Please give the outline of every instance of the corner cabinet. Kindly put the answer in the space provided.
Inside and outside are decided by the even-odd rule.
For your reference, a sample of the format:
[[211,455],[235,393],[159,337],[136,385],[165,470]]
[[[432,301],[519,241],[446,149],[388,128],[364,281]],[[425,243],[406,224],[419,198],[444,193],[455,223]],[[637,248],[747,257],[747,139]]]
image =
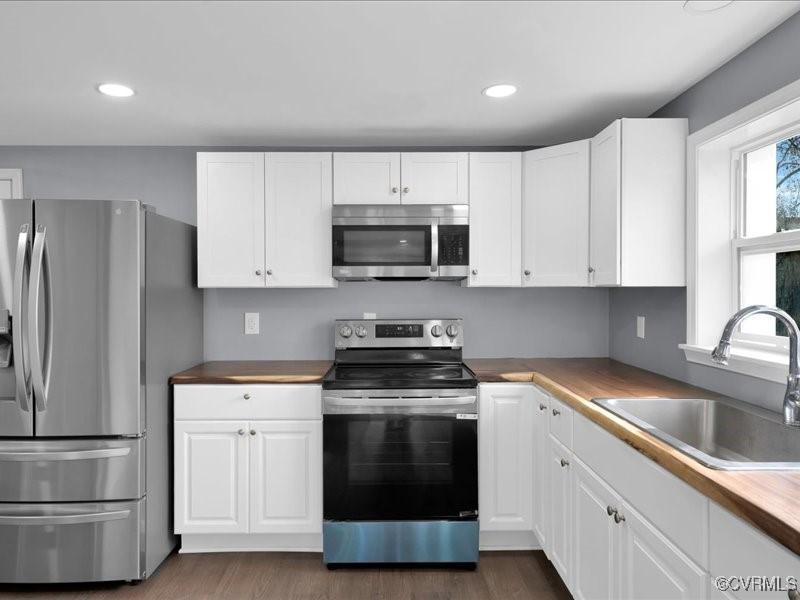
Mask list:
[[336,285],[331,275],[332,153],[197,153],[198,277],[198,287],[332,287]]
[[519,287],[521,283],[521,193],[521,152],[493,152],[489,153],[469,153],[470,237],[470,273],[466,284],[473,287]]
[[529,151],[523,154],[523,192],[522,215],[523,221],[522,286],[588,286],[589,233],[590,143],[588,139],[556,146]]
[[322,511],[322,446],[321,387],[317,385],[180,385],[175,387],[174,458],[174,511],[175,533],[182,534],[181,552],[264,550],[292,550],[315,551],[321,549]]
[[600,286],[685,286],[685,247],[686,149],[687,119],[621,119],[614,122],[591,140],[591,169],[589,255],[590,284]]

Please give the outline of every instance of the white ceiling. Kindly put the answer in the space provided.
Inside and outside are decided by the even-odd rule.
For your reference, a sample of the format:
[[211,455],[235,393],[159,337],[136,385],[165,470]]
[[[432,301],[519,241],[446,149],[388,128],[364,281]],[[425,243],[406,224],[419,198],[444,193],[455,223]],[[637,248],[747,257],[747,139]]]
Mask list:
[[[229,145],[267,146],[278,145],[541,145],[589,136],[617,116],[646,116],[751,44],[800,8],[800,2],[740,0],[716,14],[692,15],[682,9],[682,1],[492,2],[0,2],[0,144]],[[138,93],[133,99],[115,100],[101,96],[93,88],[102,81],[128,82]],[[480,91],[495,82],[514,82],[520,91],[506,100],[485,98]]]

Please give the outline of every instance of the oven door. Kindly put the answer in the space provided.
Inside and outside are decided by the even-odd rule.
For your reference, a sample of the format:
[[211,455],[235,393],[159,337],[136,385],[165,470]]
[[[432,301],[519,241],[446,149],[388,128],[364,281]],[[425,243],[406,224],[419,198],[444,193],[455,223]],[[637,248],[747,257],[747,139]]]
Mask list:
[[474,393],[470,396],[449,397],[445,392],[435,396],[397,397],[381,396],[377,398],[333,396],[326,394],[323,419],[324,477],[324,519],[348,521],[455,520],[476,520],[478,513],[477,411]]

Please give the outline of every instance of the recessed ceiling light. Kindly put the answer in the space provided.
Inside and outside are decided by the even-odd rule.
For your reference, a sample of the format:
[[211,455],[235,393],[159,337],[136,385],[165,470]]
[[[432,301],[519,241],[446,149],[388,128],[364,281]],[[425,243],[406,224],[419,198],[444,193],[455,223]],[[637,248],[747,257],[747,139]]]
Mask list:
[[121,98],[133,96],[135,92],[132,88],[118,83],[104,83],[97,86],[97,90],[101,93],[108,96]]
[[483,90],[483,94],[489,97],[496,98],[504,98],[512,95],[517,92],[517,87],[512,84],[496,84],[488,87]]
[[732,4],[734,0],[685,0],[683,4],[684,10],[690,13],[696,14],[711,13],[722,9]]

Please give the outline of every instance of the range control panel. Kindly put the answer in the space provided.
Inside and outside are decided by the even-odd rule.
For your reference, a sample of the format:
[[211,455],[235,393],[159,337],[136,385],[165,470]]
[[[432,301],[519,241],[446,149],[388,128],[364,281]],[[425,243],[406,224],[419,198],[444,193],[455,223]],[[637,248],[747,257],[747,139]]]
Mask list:
[[408,348],[412,347],[427,348],[461,348],[463,344],[463,323],[461,319],[451,318],[452,319],[392,320],[335,320],[334,331],[335,345],[336,349],[357,348]]

